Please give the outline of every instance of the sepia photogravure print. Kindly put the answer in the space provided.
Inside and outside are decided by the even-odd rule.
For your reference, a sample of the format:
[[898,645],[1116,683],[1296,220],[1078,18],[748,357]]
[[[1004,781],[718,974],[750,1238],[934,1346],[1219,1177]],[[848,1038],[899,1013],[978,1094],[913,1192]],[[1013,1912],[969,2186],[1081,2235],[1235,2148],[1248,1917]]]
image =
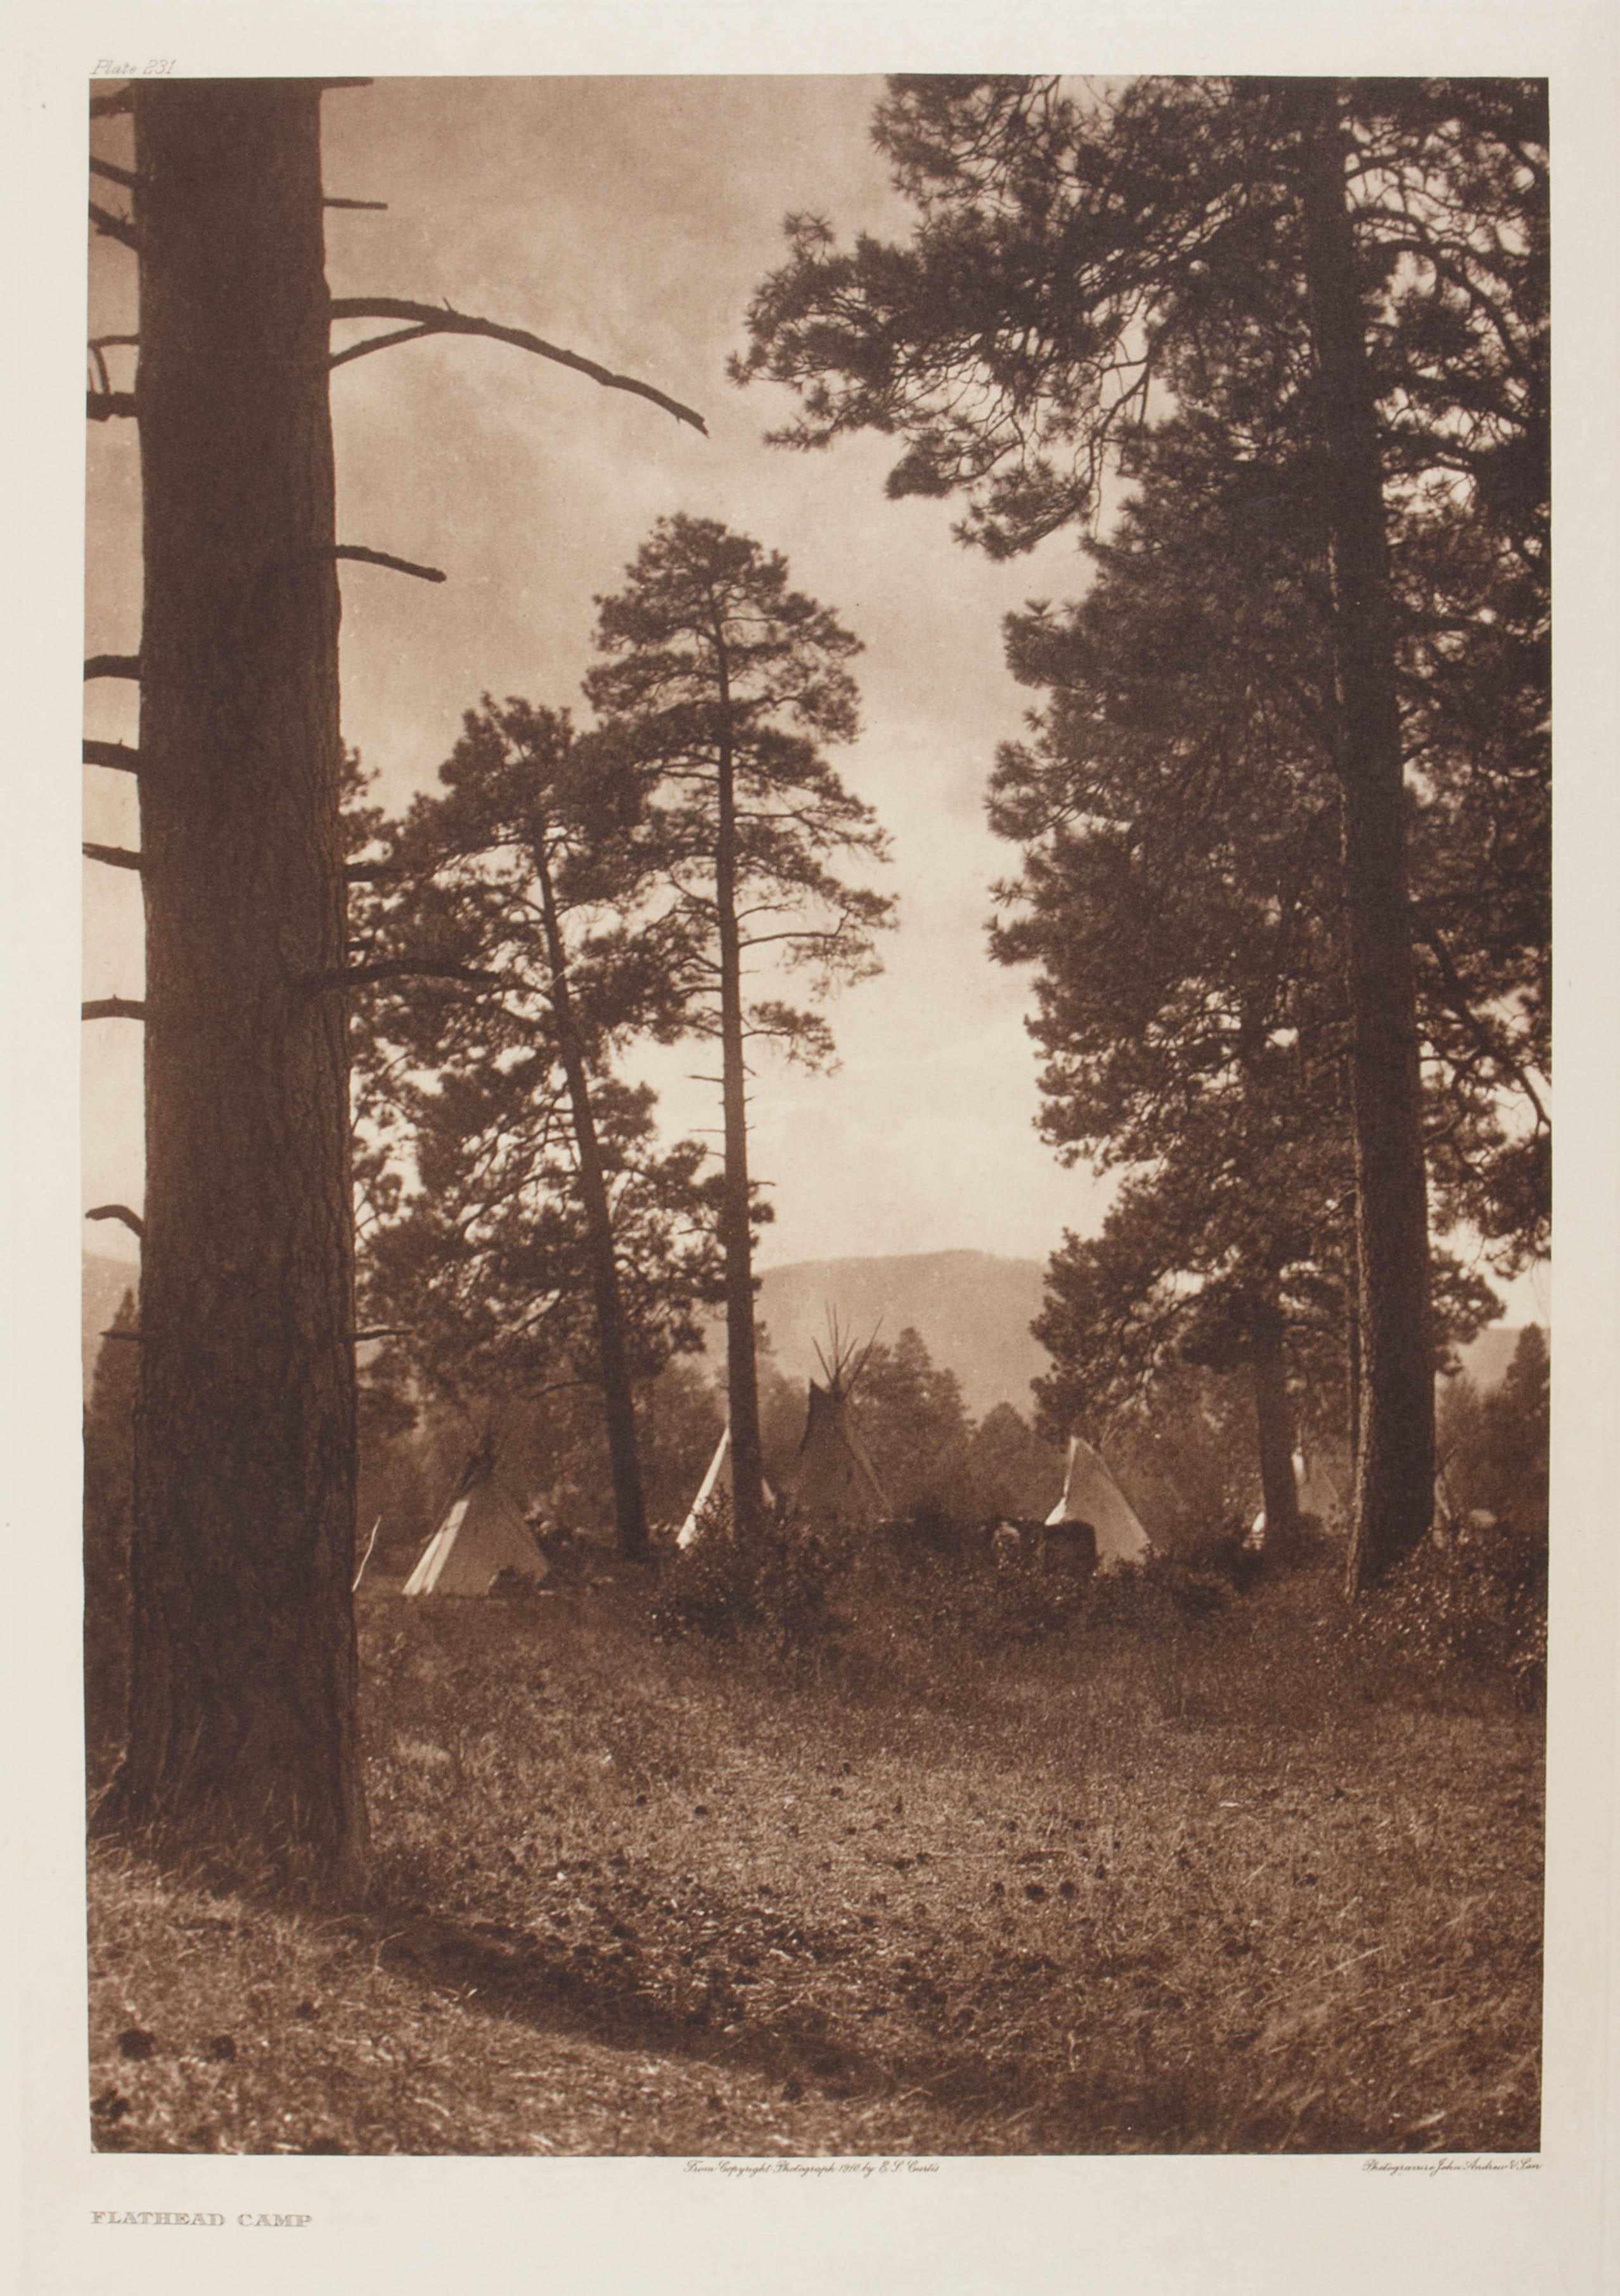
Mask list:
[[787,2155],[1537,2150],[1550,1357],[1549,139],[1541,81],[1164,78],[207,80],[155,73],[93,83],[86,682],[89,1090],[86,1570],[95,2143],[126,2151]]
[[[1558,2135],[1596,2159],[1591,2106],[1563,2107],[1547,1863],[1548,1711],[1592,1660],[1558,1609],[1591,1486],[1554,1456],[1570,1361],[1552,1371],[1554,292],[1562,117],[1549,70],[1268,68],[1013,71],[851,70],[759,44],[573,70],[345,51],[220,67],[132,21],[88,51],[81,1134],[85,1937],[65,2231],[41,2287],[114,2243],[334,2274],[384,2192],[444,2240],[489,2162],[525,2212],[565,2192],[570,2285],[640,2284],[615,2194],[639,2193],[683,2276],[804,2218],[895,2286],[1113,2286],[1143,2176],[1166,2180],[1164,2287],[1295,2286],[1312,2218],[1283,2212],[1262,2248],[1181,2226],[1187,2173],[1326,2175],[1381,2277],[1409,2208],[1533,2285]],[[1572,1201],[1560,1110],[1560,1305]],[[1014,2163],[1040,2200],[1000,2218]],[[824,2285],[808,2247],[781,2285]]]

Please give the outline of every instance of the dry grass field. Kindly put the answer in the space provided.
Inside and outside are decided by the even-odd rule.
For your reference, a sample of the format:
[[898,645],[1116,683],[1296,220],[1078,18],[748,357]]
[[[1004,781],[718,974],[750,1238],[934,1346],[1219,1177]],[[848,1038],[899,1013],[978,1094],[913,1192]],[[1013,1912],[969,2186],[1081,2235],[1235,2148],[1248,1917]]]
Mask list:
[[786,1660],[757,1645],[661,1636],[660,1593],[616,1579],[530,1600],[407,1603],[384,1582],[360,1598],[374,1867],[363,1898],[303,1907],[131,1847],[96,1849],[91,1871],[92,2121],[99,2147],[136,2152],[727,2154],[1529,2151],[1538,2144],[1542,1782],[1541,1717],[1484,1680],[1369,1652],[1347,1636],[1332,1576],[1323,1565],[1277,1578],[1198,1618],[1156,1600],[1114,1599],[1049,1634],[1023,1640],[962,1611],[958,1582],[942,1570],[843,1590],[849,1629]]

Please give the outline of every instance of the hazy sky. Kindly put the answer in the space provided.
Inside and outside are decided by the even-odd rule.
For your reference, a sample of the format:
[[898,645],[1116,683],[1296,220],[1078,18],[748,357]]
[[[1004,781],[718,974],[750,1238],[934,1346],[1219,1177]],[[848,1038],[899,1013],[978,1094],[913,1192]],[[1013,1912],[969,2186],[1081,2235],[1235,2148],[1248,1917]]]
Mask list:
[[[838,229],[901,233],[909,219],[868,139],[875,78],[391,79],[325,99],[325,183],[333,194],[388,201],[387,214],[333,212],[326,234],[331,289],[448,303],[534,332],[656,385],[704,414],[707,439],[653,407],[498,344],[449,338],[388,350],[333,374],[340,537],[447,570],[441,588],[356,565],[343,570],[342,723],[393,808],[428,784],[483,690],[578,709],[597,594],[611,590],[658,516],[678,511],[720,519],[786,554],[794,578],[862,637],[863,734],[835,762],[892,832],[901,925],[884,943],[885,972],[831,1006],[840,1070],[810,1077],[765,1059],[753,1092],[753,1162],[777,1208],[763,1260],[966,1247],[1044,1259],[1066,1226],[1092,1232],[1106,1198],[1086,1171],[1065,1171],[1036,1136],[1035,1053],[1023,1029],[1029,982],[989,963],[984,938],[991,882],[1016,858],[984,826],[983,791],[996,742],[1016,730],[1028,701],[1002,666],[1000,618],[1032,596],[1074,594],[1088,574],[1074,536],[1057,537],[1034,557],[998,568],[950,539],[954,505],[884,500],[892,442],[864,439],[805,456],[763,445],[794,402],[770,385],[739,391],[724,375],[752,287],[782,256],[781,218],[809,208]],[[87,651],[134,651],[138,642],[136,450],[131,425],[90,426]],[[86,1029],[86,1201],[140,1200],[139,1030],[111,1022]],[[88,866],[86,995],[139,993],[139,890],[129,876]],[[133,325],[133,259],[103,240],[90,258],[93,332]],[[689,1081],[690,1049],[653,1068],[670,1132],[716,1125],[711,1089]],[[120,775],[90,773],[88,837],[135,842],[131,793]],[[132,690],[108,682],[91,688],[91,733],[134,738]],[[97,129],[107,156],[127,158],[127,121]]]
[[[839,226],[903,229],[908,217],[868,140],[875,79],[394,80],[325,99],[325,184],[333,194],[388,200],[388,214],[333,212],[327,228],[331,288],[450,303],[535,332],[657,385],[704,414],[707,439],[654,407],[496,344],[449,340],[381,353],[333,374],[341,537],[446,569],[440,589],[365,567],[343,570],[342,724],[392,805],[428,784],[482,690],[577,707],[598,594],[613,589],[657,516],[678,511],[719,518],[787,554],[794,578],[862,637],[863,734],[835,761],[892,831],[901,925],[886,938],[884,973],[831,1007],[842,1068],[824,1078],[763,1061],[754,1092],[754,1162],[777,1208],[766,1260],[963,1246],[1044,1257],[1066,1225],[1092,1226],[1098,1195],[1087,1174],[1064,1172],[1033,1133],[1035,1054],[1021,1026],[1028,984],[987,961],[988,885],[1015,857],[984,827],[982,798],[993,749],[1026,702],[1001,665],[999,618],[1032,594],[1064,594],[1085,578],[1072,537],[1007,570],[952,543],[950,505],[885,503],[882,442],[802,457],[761,443],[793,402],[769,385],[739,391],[723,374],[752,287],[781,256],[783,216],[811,207]],[[136,443],[128,426],[95,425],[90,438],[87,648],[133,651],[138,641]],[[86,1029],[86,1201],[139,1200],[138,1029],[110,1022]],[[88,994],[138,993],[138,890],[132,878],[87,867]],[[131,258],[103,241],[92,251],[93,329],[117,332],[133,320]],[[689,1049],[655,1068],[670,1128],[715,1125],[711,1091],[687,1083]],[[117,775],[91,773],[90,837],[134,842],[131,795]],[[92,732],[134,736],[132,694],[109,683],[92,689]],[[126,122],[103,130],[107,152],[123,157]]]

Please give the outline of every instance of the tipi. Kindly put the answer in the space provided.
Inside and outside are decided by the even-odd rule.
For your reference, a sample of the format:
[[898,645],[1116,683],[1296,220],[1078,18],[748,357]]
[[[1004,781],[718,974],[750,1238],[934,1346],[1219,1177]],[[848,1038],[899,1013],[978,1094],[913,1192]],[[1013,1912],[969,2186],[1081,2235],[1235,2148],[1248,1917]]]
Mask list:
[[1098,1570],[1107,1570],[1124,1563],[1143,1562],[1151,1549],[1148,1536],[1101,1456],[1079,1436],[1071,1436],[1063,1495],[1045,1521],[1048,1528],[1077,1521],[1089,1522],[1095,1533]]
[[[702,1519],[723,1472],[728,1470],[730,1452],[730,1432],[728,1423],[722,1432],[695,1498],[677,1536],[677,1546],[684,1549],[691,1546],[700,1536],[703,1527]],[[768,1481],[764,1485],[764,1495],[768,1505],[774,1504],[774,1495]]]
[[825,1383],[810,1381],[805,1430],[785,1488],[792,1507],[808,1518],[848,1524],[879,1521],[891,1514],[890,1505],[852,1416],[851,1400],[873,1341],[857,1360],[841,1342],[835,1321],[830,1327],[828,1349],[816,1349]]
[[428,1542],[401,1591],[409,1597],[432,1594],[484,1596],[498,1576],[507,1570],[537,1583],[547,1576],[548,1567],[517,1506],[496,1484],[493,1447],[487,1441],[467,1464],[442,1521]]

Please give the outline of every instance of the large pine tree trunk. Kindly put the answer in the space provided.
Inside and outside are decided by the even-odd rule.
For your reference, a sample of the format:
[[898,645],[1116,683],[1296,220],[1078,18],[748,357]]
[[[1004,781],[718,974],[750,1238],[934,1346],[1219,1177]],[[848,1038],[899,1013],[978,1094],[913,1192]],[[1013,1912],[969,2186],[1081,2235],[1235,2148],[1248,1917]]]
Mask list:
[[344,964],[336,586],[317,88],[313,83],[137,83],[136,102],[141,348],[137,383],[144,510],[140,785],[146,923],[146,1165],[129,1746],[105,1814],[115,1822],[159,1820],[286,1866],[341,1872],[363,1846],[352,1603],[356,1465],[352,1229],[345,1005],[340,991],[311,985]]
[[1287,1393],[1282,1316],[1274,1300],[1260,1303],[1250,1321],[1250,1360],[1268,1553],[1282,1554],[1297,1542],[1300,1523],[1293,1464],[1294,1430]]
[[1405,802],[1382,473],[1336,92],[1328,81],[1301,85],[1305,263],[1318,368],[1319,421],[1333,579],[1335,652],[1342,731],[1343,836],[1360,1299],[1361,1423],[1348,1574],[1352,1595],[1361,1593],[1422,1541],[1433,1514],[1435,1464],[1433,1368],[1420,1074],[1405,849]]
[[564,947],[547,856],[537,847],[535,857],[540,888],[554,1018],[569,1097],[585,1220],[619,1546],[627,1560],[645,1560],[648,1541],[622,1289],[619,1277],[608,1194],[592,1106],[588,1072],[574,1014]]
[[[723,737],[719,771],[716,885],[719,939],[724,1163],[721,1235],[724,1262],[728,1345],[728,1381],[734,1528],[738,1537],[750,1539],[762,1532],[765,1518],[762,1444],[760,1425],[747,1144],[745,1059],[742,998],[740,937],[736,914],[735,767],[729,740]],[[722,646],[720,659],[722,711],[728,707]]]

